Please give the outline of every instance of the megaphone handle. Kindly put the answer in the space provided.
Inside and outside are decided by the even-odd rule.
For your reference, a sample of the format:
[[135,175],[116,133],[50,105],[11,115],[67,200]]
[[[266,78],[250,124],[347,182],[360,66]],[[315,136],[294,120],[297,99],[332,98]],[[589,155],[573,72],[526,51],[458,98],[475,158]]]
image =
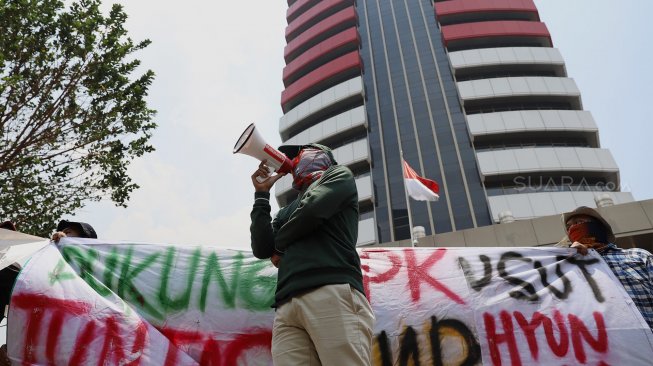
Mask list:
[[[271,177],[268,175],[268,177],[265,177],[257,176],[256,179],[259,183],[263,183],[264,182]],[[274,172],[274,169],[268,166],[266,166],[269,173],[267,174],[271,174]]]

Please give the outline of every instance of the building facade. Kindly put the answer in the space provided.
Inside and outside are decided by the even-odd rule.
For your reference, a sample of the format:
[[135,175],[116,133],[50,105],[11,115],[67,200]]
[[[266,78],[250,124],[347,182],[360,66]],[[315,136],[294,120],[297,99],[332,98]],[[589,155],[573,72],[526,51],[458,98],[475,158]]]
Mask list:
[[[402,175],[401,156],[420,174],[441,184],[439,202],[410,202],[413,226],[424,226],[427,235],[485,226],[504,220],[529,219],[568,211],[580,205],[595,206],[594,197],[606,193],[616,204],[633,201],[632,194],[619,191],[619,170],[609,151],[600,147],[598,129],[590,113],[583,110],[580,93],[573,80],[567,76],[564,62],[532,0],[451,0],[447,1],[413,0],[288,0],[284,79],[281,105],[284,113],[278,127],[283,142],[293,144],[316,142],[332,147],[339,163],[349,166],[356,175],[360,204],[359,244],[385,243],[411,237]],[[289,178],[277,182],[276,198],[282,206],[295,196]]]

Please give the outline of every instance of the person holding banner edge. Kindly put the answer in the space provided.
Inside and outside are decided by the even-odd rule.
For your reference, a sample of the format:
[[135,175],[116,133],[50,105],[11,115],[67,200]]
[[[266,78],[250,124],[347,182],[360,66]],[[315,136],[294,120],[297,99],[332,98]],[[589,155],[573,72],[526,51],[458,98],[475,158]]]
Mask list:
[[636,248],[622,249],[615,244],[616,238],[609,223],[595,210],[586,206],[582,206],[562,215],[563,224],[572,248],[576,249],[579,254],[586,255],[589,249],[594,249],[599,253],[622,284],[651,329],[653,331],[653,255],[644,249]]
[[75,237],[90,238],[97,239],[97,235],[93,227],[89,224],[82,222],[75,222],[66,220],[62,220],[57,224],[56,232],[52,235],[51,239],[57,244],[61,238],[66,237]]
[[[270,177],[264,160],[251,177],[255,190],[255,200],[251,215],[252,223],[250,227],[253,254],[260,259],[268,258],[279,268],[274,307],[276,311],[272,337],[272,356],[275,365],[370,365],[374,315],[364,294],[360,261],[356,248],[358,229],[358,196],[353,174],[348,168],[337,164],[330,149],[319,144],[281,146],[279,150],[292,160],[293,188],[299,191],[298,197],[285,207],[281,208],[273,221],[270,215],[269,190],[283,174]],[[256,178],[268,178],[261,183]]]

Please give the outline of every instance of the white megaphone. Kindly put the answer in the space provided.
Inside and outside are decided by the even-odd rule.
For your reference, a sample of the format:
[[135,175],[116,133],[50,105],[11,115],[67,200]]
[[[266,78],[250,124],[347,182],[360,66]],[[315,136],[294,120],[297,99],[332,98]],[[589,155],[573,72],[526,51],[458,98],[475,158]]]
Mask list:
[[[269,145],[261,136],[256,128],[254,122],[247,127],[238,140],[233,149],[233,154],[240,153],[245,154],[253,157],[259,160],[267,160],[266,163],[270,169],[270,173],[274,172],[281,173],[289,173],[292,169],[292,163],[286,155]],[[255,178],[261,183],[268,178],[259,177]]]

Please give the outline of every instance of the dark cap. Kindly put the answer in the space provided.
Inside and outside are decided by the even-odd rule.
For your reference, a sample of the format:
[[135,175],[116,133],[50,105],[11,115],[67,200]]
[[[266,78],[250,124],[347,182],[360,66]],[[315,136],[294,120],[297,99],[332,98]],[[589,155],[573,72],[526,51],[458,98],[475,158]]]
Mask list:
[[16,231],[16,228],[12,221],[5,221],[0,224],[0,229],[5,229],[9,230]]
[[597,220],[603,225],[607,232],[608,237],[607,238],[611,243],[615,243],[616,239],[610,224],[599,214],[596,210],[586,206],[581,206],[570,212],[564,213],[562,216],[562,223],[566,226],[567,221],[571,218],[575,216],[582,215],[586,215],[591,217]]
[[317,149],[326,152],[332,161],[335,166],[337,163],[330,148],[321,144],[313,143],[310,144],[300,145],[283,145],[278,148],[278,150],[285,154],[290,160],[294,159],[299,153],[302,149],[309,148]]
[[86,238],[90,238],[97,239],[97,235],[95,231],[92,226],[86,223],[82,222],[74,222],[66,220],[61,220],[57,226],[56,231],[62,231],[68,228],[73,228],[79,232],[81,237]]

